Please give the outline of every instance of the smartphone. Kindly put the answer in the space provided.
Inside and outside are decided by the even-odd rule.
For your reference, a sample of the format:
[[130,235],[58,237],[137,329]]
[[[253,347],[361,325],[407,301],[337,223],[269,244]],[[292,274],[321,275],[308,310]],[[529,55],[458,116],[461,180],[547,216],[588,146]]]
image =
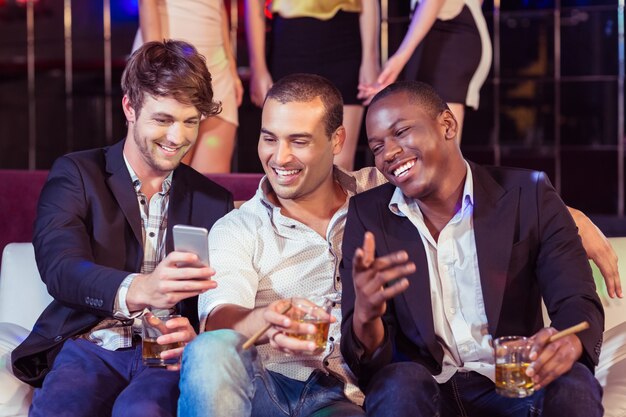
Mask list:
[[208,267],[209,263],[208,238],[208,230],[205,228],[178,224],[173,226],[173,238],[175,251],[186,252],[190,252],[196,254],[199,258],[199,263]]

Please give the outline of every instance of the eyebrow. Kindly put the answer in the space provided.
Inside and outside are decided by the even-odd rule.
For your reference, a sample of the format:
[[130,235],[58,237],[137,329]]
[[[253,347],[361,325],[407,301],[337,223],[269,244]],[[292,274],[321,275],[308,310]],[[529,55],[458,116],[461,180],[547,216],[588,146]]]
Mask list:
[[[407,121],[409,119],[402,118],[395,121],[385,128],[387,130],[394,130],[397,126],[399,124]],[[367,137],[368,143],[375,140],[379,140],[378,139],[377,137]]]
[[[296,133],[292,133],[288,135],[288,138],[292,139],[305,138],[312,138],[313,136],[312,134],[304,132],[300,132]],[[261,128],[260,131],[262,134],[266,134],[275,137],[277,137],[277,135],[269,130],[265,128]]]
[[[156,112],[151,114],[152,119],[153,118],[166,118],[172,120],[176,118],[172,115],[168,113],[164,112]],[[194,119],[200,119],[201,115],[196,115],[185,118],[184,120],[187,121]]]

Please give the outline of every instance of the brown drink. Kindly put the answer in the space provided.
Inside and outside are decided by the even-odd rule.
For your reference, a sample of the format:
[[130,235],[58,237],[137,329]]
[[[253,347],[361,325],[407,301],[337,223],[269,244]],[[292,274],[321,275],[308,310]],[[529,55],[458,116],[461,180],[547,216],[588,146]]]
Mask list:
[[530,364],[527,361],[522,363],[510,363],[496,364],[496,391],[501,395],[512,397],[524,397],[530,395],[534,392],[534,384],[531,377],[526,375],[526,371]]
[[144,364],[148,366],[165,366],[169,364],[174,364],[178,363],[178,358],[174,358],[165,360],[161,359],[161,352],[168,350],[179,348],[184,346],[182,342],[161,345],[157,343],[156,338],[144,338],[142,342],[142,356]]
[[287,335],[304,341],[311,341],[315,343],[316,349],[309,354],[320,354],[325,350],[329,331],[331,316],[332,305],[328,300],[323,297],[310,297],[310,299],[299,297],[295,297],[291,299],[292,306],[286,315],[296,324],[304,323],[314,325],[316,330],[315,334],[310,334],[295,332],[287,332]]
[[495,378],[496,392],[501,395],[508,397],[521,398],[529,396],[534,393],[534,384],[531,377],[526,375],[526,371],[530,365],[531,361],[529,357],[531,350],[531,344],[527,338],[519,336],[508,336],[499,338],[494,341],[495,361]]
[[161,353],[167,350],[175,349],[184,346],[183,342],[178,342],[167,344],[158,344],[156,340],[160,336],[175,331],[167,328],[165,323],[169,320],[181,317],[180,315],[163,315],[155,316],[150,313],[142,316],[142,323],[143,327],[142,338],[142,359],[145,366],[163,366],[177,364],[180,358],[178,357],[165,360],[161,358]]

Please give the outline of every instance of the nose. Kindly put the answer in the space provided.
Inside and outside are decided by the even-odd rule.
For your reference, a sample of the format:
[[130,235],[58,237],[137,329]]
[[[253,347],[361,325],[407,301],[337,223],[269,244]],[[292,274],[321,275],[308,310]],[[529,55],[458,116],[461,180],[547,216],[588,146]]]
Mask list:
[[386,139],[384,144],[383,155],[385,161],[390,162],[394,160],[398,155],[402,153],[402,147],[398,144],[396,140],[392,139]]
[[166,137],[169,142],[176,145],[181,144],[184,140],[185,135],[184,134],[184,128],[182,123],[172,123],[168,128]]
[[290,143],[287,141],[279,140],[274,157],[275,163],[278,165],[284,165],[288,162],[291,157]]

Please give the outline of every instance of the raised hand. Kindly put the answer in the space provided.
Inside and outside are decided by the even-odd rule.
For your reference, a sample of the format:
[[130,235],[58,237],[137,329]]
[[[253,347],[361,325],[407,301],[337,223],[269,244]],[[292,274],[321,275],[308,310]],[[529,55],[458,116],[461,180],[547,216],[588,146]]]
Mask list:
[[353,259],[353,278],[355,290],[355,305],[353,319],[353,326],[355,334],[368,351],[373,351],[382,343],[384,332],[381,318],[386,310],[388,300],[405,291],[409,284],[405,276],[415,271],[415,264],[408,259],[408,254],[403,251],[396,252],[375,259],[375,242],[374,235],[370,232],[365,232],[363,246],[355,251]]

